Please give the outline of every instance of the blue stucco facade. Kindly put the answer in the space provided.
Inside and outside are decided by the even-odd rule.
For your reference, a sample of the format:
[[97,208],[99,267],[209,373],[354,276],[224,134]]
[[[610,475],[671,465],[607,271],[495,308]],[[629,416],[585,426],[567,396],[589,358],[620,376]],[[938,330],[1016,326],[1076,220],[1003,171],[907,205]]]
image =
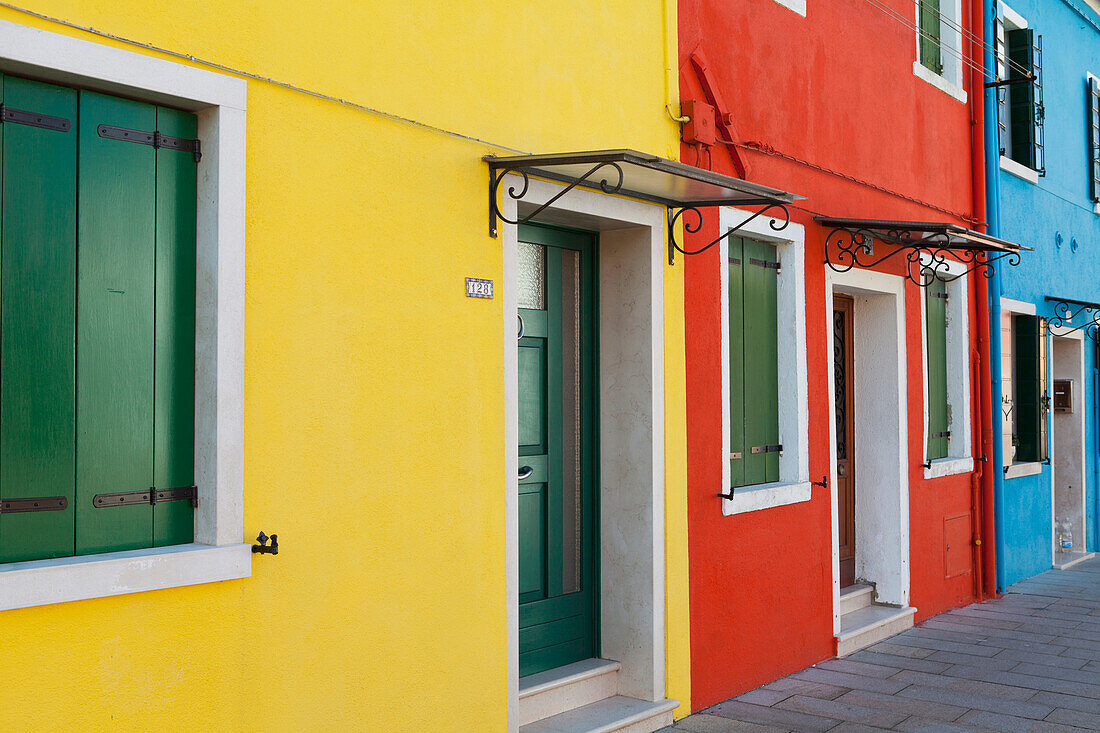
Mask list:
[[[1055,316],[1053,297],[1100,303],[1100,217],[1091,198],[1089,156],[1088,73],[1100,76],[1100,17],[1082,0],[1014,0],[1008,4],[1042,39],[1045,175],[1032,182],[994,163],[996,181],[990,181],[990,222],[999,221],[999,236],[1035,249],[1024,254],[1018,267],[1001,267],[993,286],[999,286],[1000,308],[1014,311],[1032,305],[1037,316]],[[1089,551],[1095,551],[1100,527],[1097,516],[1098,426],[1097,360],[1095,343],[1089,337],[1072,345],[1060,340],[1057,354],[1054,349],[1058,332],[1044,336],[1051,366],[1047,378],[1047,393],[1052,394],[1057,358],[1078,347],[1083,360],[1074,408],[1084,412],[1084,438],[1073,437],[1080,451],[1057,455],[1065,446],[1067,432],[1057,436],[1054,411],[1046,413],[1051,460],[1036,466],[1013,468],[1012,473],[1040,472],[1011,478],[998,471],[998,584],[1002,587],[1049,569],[1054,561],[1054,522],[1059,511],[1065,512],[1065,498],[1055,508],[1055,489],[1059,461],[1083,462],[1084,493],[1082,519]],[[995,413],[1002,404],[1002,382],[994,373],[993,394],[995,436],[999,439],[1003,415]],[[996,119],[991,118],[987,154],[1000,159]],[[1002,315],[991,309],[992,329],[1001,329]],[[993,3],[989,12],[1006,13],[1002,3]],[[1074,537],[1075,550],[1085,549],[1081,537]]]

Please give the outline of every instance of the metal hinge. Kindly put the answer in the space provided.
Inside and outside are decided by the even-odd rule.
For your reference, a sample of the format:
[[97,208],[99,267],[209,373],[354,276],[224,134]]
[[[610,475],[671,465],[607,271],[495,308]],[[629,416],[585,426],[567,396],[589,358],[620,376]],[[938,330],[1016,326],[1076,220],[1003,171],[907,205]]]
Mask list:
[[942,431],[944,432],[931,433],[929,438],[937,438],[950,437],[952,431]]
[[933,291],[926,294],[930,297],[945,299],[943,300],[948,301],[948,294],[945,292],[937,292]]
[[742,459],[742,452],[731,452],[729,456],[730,460],[737,460]]
[[103,138],[149,145],[157,149],[163,148],[183,151],[193,153],[196,163],[201,160],[201,147],[199,139],[189,139],[163,135],[158,131],[148,132],[107,125],[98,125],[97,134]]
[[105,508],[146,504],[153,505],[163,502],[186,500],[191,502],[192,507],[197,507],[198,499],[196,486],[159,489],[154,487],[144,491],[124,492],[94,495],[93,506],[97,508]]
[[48,497],[18,498],[0,500],[0,514],[8,514],[47,511],[58,511],[65,510],[68,506],[68,499],[63,496]]
[[755,258],[749,258],[749,263],[756,266],[774,269],[778,271],[781,269],[779,263]]
[[763,454],[775,452],[781,452],[783,448],[782,444],[773,445],[755,446],[750,448],[750,453],[755,454]]
[[742,262],[740,258],[736,258],[730,257],[729,260],[729,264],[739,266],[743,263]]
[[68,132],[71,128],[70,120],[64,118],[15,109],[0,104],[0,122],[19,124],[55,131]]

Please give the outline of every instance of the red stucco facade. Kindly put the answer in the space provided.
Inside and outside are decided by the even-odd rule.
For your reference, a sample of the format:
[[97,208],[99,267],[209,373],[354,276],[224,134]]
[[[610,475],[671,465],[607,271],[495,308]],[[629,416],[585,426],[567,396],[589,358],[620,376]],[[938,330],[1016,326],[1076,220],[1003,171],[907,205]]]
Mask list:
[[[711,81],[727,104],[739,153],[746,179],[806,196],[791,209],[792,220],[805,226],[805,293],[809,423],[809,472],[813,480],[832,473],[829,422],[831,356],[829,351],[823,228],[813,221],[813,214],[841,217],[951,222],[978,229],[983,212],[976,209],[973,171],[983,169],[972,153],[972,107],[915,75],[916,32],[864,0],[809,0],[806,18],[772,0],[679,0],[680,100],[705,99],[702,81],[690,58],[702,50]],[[676,262],[684,267],[688,403],[688,504],[692,677],[692,707],[695,711],[835,654],[833,502],[829,487],[813,486],[811,500],[724,517],[715,490],[720,484],[723,463],[720,280],[718,248]],[[904,289],[908,500],[909,600],[918,620],[976,599],[976,569],[948,578],[944,564],[944,520],[958,515],[981,514],[970,473],[924,479],[924,387],[920,288],[908,282]],[[738,164],[721,143],[707,148],[683,144],[682,161],[730,175],[739,175]],[[970,351],[978,350],[978,281],[969,275]],[[718,214],[708,212],[702,231],[685,239],[688,250],[718,236]],[[897,15],[914,18],[914,4],[909,0],[883,0]],[[973,456],[980,455],[979,406],[973,402]],[[969,30],[969,2],[962,2],[963,23]],[[963,87],[972,98],[971,74],[965,73]],[[882,271],[901,274],[892,263]],[[971,396],[977,396],[972,372]]]

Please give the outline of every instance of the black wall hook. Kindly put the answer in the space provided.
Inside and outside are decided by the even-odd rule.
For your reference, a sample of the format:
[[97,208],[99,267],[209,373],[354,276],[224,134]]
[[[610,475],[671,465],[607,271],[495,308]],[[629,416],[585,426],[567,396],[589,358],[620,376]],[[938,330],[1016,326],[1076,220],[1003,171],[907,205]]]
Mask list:
[[828,475],[824,475],[821,481],[817,482],[812,482],[812,485],[819,486],[823,488],[828,488]]
[[[269,554],[277,555],[279,551],[277,537],[274,533],[268,538],[262,530],[256,539],[260,544],[252,546],[252,553]],[[271,543],[270,546],[266,545],[270,538]]]

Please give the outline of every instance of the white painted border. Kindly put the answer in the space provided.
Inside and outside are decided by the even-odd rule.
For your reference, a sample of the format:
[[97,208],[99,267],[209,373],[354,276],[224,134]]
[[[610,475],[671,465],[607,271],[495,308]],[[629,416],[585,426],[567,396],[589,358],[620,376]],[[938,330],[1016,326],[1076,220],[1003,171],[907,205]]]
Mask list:
[[[731,515],[810,500],[811,493],[808,453],[809,426],[805,294],[805,227],[792,221],[781,232],[774,229],[782,222],[773,218],[761,217],[741,226],[738,233],[744,237],[775,245],[780,269],[777,276],[777,320],[779,405],[778,409],[780,442],[784,447],[779,456],[779,482],[737,488],[732,499],[723,499],[722,514]],[[728,453],[731,432],[730,393],[728,272],[729,238],[723,238],[719,245],[720,259],[722,452],[722,478],[716,493],[724,494],[730,490],[731,474]],[[723,206],[720,210],[720,232],[729,231],[755,212]]]
[[913,72],[916,77],[930,84],[963,104],[967,102],[967,93],[964,89],[932,71],[926,67],[919,61],[913,61]]
[[1025,315],[1037,315],[1037,306],[1033,303],[1002,297],[1000,301],[1002,311]]
[[[1084,332],[1078,331],[1064,335],[1047,334],[1046,339],[1048,347],[1048,382],[1046,386],[1049,395],[1053,395],[1053,382],[1055,378],[1055,362],[1054,339],[1062,339],[1080,342],[1077,354],[1076,374],[1079,375],[1080,388],[1074,391],[1073,399],[1080,402],[1080,408],[1077,412],[1081,441],[1078,459],[1082,478],[1080,496],[1082,518],[1080,527],[1074,527],[1075,534],[1079,528],[1083,551],[1087,551],[1087,534],[1090,521],[1087,498],[1088,475],[1087,452],[1088,436],[1086,425],[1084,402],[1086,369],[1085,360]],[[1048,455],[1050,470],[1051,511],[1050,526],[1051,564],[1056,564],[1057,549],[1056,544],[1056,461],[1054,456],[1055,430],[1054,411],[1052,407],[1048,412]]]
[[0,68],[7,72],[195,111],[204,155],[198,165],[197,218],[195,481],[199,488],[199,502],[195,514],[195,544],[135,551],[0,565],[0,609],[10,609],[251,576],[250,549],[243,541],[243,459],[246,82],[144,55],[0,20]]
[[[845,273],[825,272],[825,311],[831,323],[834,292],[861,293],[873,296],[892,296],[894,303],[893,324],[895,343],[884,346],[884,353],[891,353],[897,364],[895,375],[884,375],[880,365],[861,362],[857,330],[854,360],[857,380],[861,369],[877,369],[883,378],[897,382],[890,387],[896,392],[896,404],[888,405],[880,398],[879,403],[895,412],[897,419],[898,461],[897,470],[898,510],[886,531],[872,532],[883,553],[894,553],[894,562],[881,562],[894,577],[874,578],[879,601],[908,608],[910,597],[909,488],[907,458],[909,454],[908,441],[905,320],[904,280],[898,276],[857,268]],[[828,399],[828,423],[830,456],[831,542],[833,573],[833,618],[834,634],[840,634],[841,628],[838,530],[839,522],[836,465],[836,417],[834,400]],[[826,327],[827,353],[833,354],[833,328]],[[828,394],[835,394],[834,369],[828,370]],[[857,434],[856,457],[859,462],[860,447]]]
[[1002,154],[999,159],[999,163],[1000,169],[1012,175],[1032,184],[1038,185],[1039,175],[1037,171],[1014,160]]
[[[618,680],[620,694],[652,701],[665,699],[665,615],[664,272],[667,255],[665,208],[578,188],[565,195],[539,216],[540,221],[600,231],[599,253],[601,481],[601,656],[621,663]],[[504,369],[504,432],[507,661],[509,731],[517,731],[519,675],[518,642],[518,353],[516,348],[518,231],[514,224],[501,226]],[[564,188],[560,184],[532,179],[524,203],[547,201]],[[514,221],[520,212],[514,199],[501,196],[503,216]],[[637,348],[624,351],[628,337]]]
[[941,5],[941,24],[940,39],[943,74],[937,74],[920,63],[920,43],[921,39],[920,24],[920,3],[914,3],[914,18],[916,55],[913,65],[914,75],[939,89],[963,104],[967,103],[967,94],[963,87],[963,68],[962,59],[958,56],[963,55],[962,46],[962,37],[961,0],[945,0]]
[[[968,280],[964,275],[966,268],[962,262],[947,260],[939,266],[941,273],[958,278],[944,284],[948,295],[947,314],[947,383],[949,414],[948,426],[950,433],[947,458],[932,460],[930,468],[924,468],[924,478],[929,479],[972,472],[973,468],[972,452],[970,330]],[[923,432],[922,457],[927,462],[929,415],[927,355],[927,288],[921,288],[921,335],[923,394]],[[930,263],[930,259],[922,255],[921,260],[924,264]]]
[[803,17],[806,17],[806,0],[775,0],[776,3],[793,11]]

